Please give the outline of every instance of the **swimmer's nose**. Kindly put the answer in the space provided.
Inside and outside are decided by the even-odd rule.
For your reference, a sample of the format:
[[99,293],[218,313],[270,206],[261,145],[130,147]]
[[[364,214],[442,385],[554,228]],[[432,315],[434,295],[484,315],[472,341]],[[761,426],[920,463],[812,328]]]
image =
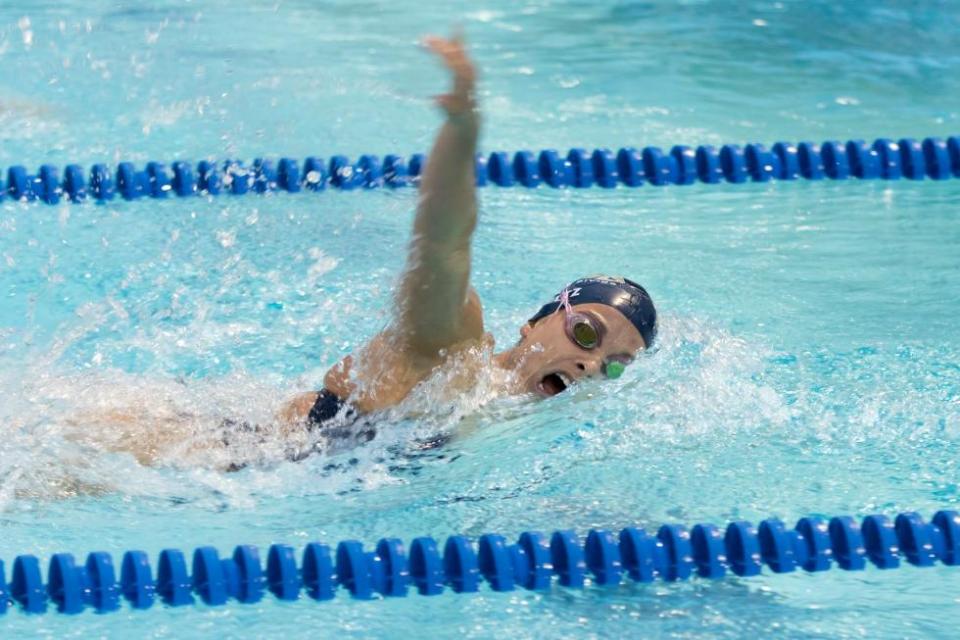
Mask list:
[[576,364],[577,369],[583,373],[583,377],[599,377],[602,372],[602,361],[590,359],[579,360]]

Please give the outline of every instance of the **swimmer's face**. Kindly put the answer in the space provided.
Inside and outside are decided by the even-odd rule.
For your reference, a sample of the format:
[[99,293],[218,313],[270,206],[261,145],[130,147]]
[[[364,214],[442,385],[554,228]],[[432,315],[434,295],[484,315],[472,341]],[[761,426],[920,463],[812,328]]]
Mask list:
[[608,363],[615,361],[625,363],[631,361],[636,353],[645,348],[644,340],[634,325],[615,308],[595,302],[573,306],[574,312],[587,315],[598,329],[599,341],[595,347],[588,349],[582,347],[567,333],[565,312],[561,310],[539,320],[535,325],[525,324],[521,331],[521,340],[517,346],[522,356],[516,372],[518,384],[522,390],[546,397],[555,395],[565,390],[570,383],[588,377],[603,377]]

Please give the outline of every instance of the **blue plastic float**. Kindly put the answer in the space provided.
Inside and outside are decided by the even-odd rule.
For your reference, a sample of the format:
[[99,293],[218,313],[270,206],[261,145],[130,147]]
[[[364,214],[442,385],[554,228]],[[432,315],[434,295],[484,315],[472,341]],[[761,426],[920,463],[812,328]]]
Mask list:
[[[656,147],[588,150],[573,148],[564,156],[555,150],[506,152],[500,151],[476,156],[476,185],[586,188],[595,186],[603,188],[675,185],[762,182],[771,180],[922,179],[942,180],[960,177],[960,135],[947,138],[905,139],[877,139],[871,144],[861,140],[789,143],[780,141],[770,147],[760,144],[687,147],[679,144],[666,151]],[[89,172],[72,163],[61,172],[52,165],[42,165],[36,174],[31,174],[22,166],[11,166],[0,179],[0,197],[57,204],[63,200],[78,202],[85,200],[108,201],[119,195],[122,199],[182,197],[205,195],[308,191],[400,188],[417,182],[427,159],[421,153],[409,157],[362,155],[355,162],[339,154],[327,160],[308,156],[302,163],[289,157],[275,161],[258,157],[248,166],[241,161],[199,162],[195,168],[182,160],[169,164],[149,161],[142,169],[129,162],[120,162],[114,171],[102,163],[93,166]]]
[[275,544],[269,548],[264,566],[258,548],[241,544],[225,559],[212,546],[197,547],[190,558],[176,548],[160,552],[155,575],[146,552],[135,550],[124,552],[118,572],[109,553],[91,552],[82,565],[66,552],[51,556],[44,584],[39,560],[31,554],[15,557],[9,584],[0,561],[0,614],[13,604],[30,614],[45,613],[51,605],[60,613],[77,614],[88,608],[100,613],[120,610],[123,600],[133,609],[148,609],[158,601],[168,606],[223,605],[232,599],[242,603],[257,603],[268,593],[285,602],[305,597],[320,601],[332,599],[340,589],[359,599],[407,596],[411,589],[422,595],[477,592],[485,581],[492,591],[549,590],[555,581],[563,587],[582,588],[589,582],[606,588],[625,582],[680,581],[694,576],[711,579],[758,576],[765,566],[774,573],[827,571],[834,565],[846,571],[864,570],[868,562],[881,569],[898,568],[903,560],[917,567],[960,564],[960,513],[939,510],[929,523],[916,513],[902,513],[892,520],[884,515],[869,515],[859,522],[850,516],[802,518],[792,529],[773,517],[756,526],[746,521],[732,522],[722,529],[711,524],[661,526],[655,533],[631,526],[618,532],[592,529],[584,539],[566,529],[548,535],[524,531],[514,544],[498,533],[483,535],[475,542],[461,535],[450,536],[441,548],[432,537],[415,538],[408,548],[397,538],[383,538],[369,551],[359,541],[345,540],[334,547],[312,542],[299,555],[289,545]]

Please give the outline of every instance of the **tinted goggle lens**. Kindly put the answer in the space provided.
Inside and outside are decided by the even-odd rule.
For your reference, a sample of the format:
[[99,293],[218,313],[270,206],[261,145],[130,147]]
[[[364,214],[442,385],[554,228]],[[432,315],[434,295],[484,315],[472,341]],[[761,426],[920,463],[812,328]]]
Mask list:
[[571,333],[574,340],[580,347],[588,349],[595,347],[599,341],[599,336],[597,330],[592,324],[585,320],[579,320],[573,324]]

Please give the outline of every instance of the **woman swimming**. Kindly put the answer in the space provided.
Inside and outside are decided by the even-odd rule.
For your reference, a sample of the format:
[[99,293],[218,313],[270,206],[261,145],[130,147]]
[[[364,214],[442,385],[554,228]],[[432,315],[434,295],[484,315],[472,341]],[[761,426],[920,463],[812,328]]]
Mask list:
[[[440,57],[453,76],[453,91],[435,98],[446,116],[423,173],[408,260],[395,295],[395,312],[389,325],[357,352],[344,358],[325,374],[323,390],[300,395],[284,406],[274,422],[256,425],[242,418],[218,418],[219,428],[211,433],[203,417],[152,402],[149,414],[143,406],[81,412],[68,420],[76,439],[132,454],[143,464],[152,464],[174,453],[178,461],[194,449],[201,456],[229,452],[228,460],[220,459],[213,464],[234,471],[261,460],[257,445],[283,449],[282,457],[297,461],[319,451],[329,452],[371,440],[376,434],[377,413],[399,404],[436,371],[456,374],[440,376],[443,395],[461,394],[474,384],[492,359],[494,384],[504,393],[554,396],[584,377],[617,377],[638,351],[651,347],[656,334],[656,310],[645,289],[631,280],[600,276],[585,278],[570,283],[521,327],[518,344],[489,358],[475,356],[493,352],[493,337],[485,332],[481,302],[470,284],[471,238],[478,219],[474,167],[480,122],[474,98],[475,72],[460,39],[426,38],[425,45]],[[419,450],[444,443],[442,435],[414,444]]]
[[[453,91],[435,98],[446,116],[421,177],[419,201],[407,263],[396,293],[395,315],[389,325],[357,353],[344,358],[327,372],[322,391],[297,396],[281,413],[285,422],[304,424],[328,438],[371,439],[375,433],[368,425],[351,432],[355,418],[395,406],[435,370],[465,352],[480,346],[492,346],[492,337],[485,332],[481,302],[470,284],[471,238],[478,219],[474,167],[480,121],[474,95],[476,73],[460,38],[427,37],[423,43],[442,60],[453,76]],[[573,281],[523,325],[517,345],[492,357],[496,367],[509,372],[507,393],[533,393],[544,397],[558,394],[579,379],[595,376],[617,377],[638,351],[651,347],[656,333],[656,310],[645,288],[627,279],[598,276]]]

